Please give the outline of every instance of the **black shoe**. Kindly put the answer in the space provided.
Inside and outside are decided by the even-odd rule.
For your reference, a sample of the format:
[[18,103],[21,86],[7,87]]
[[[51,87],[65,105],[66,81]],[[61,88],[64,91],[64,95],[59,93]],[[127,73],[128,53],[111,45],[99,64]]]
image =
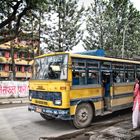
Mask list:
[[138,128],[135,128],[131,129],[131,131],[136,131],[137,129]]

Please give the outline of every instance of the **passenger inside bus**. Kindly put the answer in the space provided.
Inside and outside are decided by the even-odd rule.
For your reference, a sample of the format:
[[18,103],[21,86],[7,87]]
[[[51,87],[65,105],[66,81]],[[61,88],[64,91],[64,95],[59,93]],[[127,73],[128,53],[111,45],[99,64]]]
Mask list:
[[79,77],[80,77],[78,72],[73,72],[72,75],[73,83],[71,84],[75,85],[79,85]]
[[91,73],[90,77],[88,79],[88,84],[98,84],[97,74],[95,73]]
[[120,83],[121,81],[121,79],[119,73],[115,72],[113,72],[113,82],[116,83]]
[[85,85],[85,73],[83,72],[82,71],[79,75],[79,85]]
[[128,82],[126,83],[130,82],[129,78],[128,77],[128,73],[125,73],[125,82]]
[[116,82],[119,83],[120,83],[121,80],[119,74],[117,74],[116,78]]

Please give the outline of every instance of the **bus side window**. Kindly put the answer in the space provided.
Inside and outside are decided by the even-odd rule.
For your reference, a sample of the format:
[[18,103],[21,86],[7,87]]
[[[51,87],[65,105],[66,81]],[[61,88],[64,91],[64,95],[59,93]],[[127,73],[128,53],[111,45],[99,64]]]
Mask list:
[[72,85],[85,85],[86,83],[86,61],[82,59],[73,59],[72,62],[72,70],[73,68],[72,73],[72,82],[73,80]]
[[80,73],[79,82],[80,85],[85,85],[85,80],[86,76],[85,78],[85,72],[81,72],[83,73]]
[[88,79],[87,83],[88,81],[88,84],[98,84],[98,77],[96,73],[89,73]]

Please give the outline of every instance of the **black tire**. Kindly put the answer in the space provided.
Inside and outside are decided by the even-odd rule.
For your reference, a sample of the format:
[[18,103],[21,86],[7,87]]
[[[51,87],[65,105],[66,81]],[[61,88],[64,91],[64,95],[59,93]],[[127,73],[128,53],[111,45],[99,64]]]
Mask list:
[[73,124],[76,128],[81,129],[79,128],[84,128],[90,125],[92,121],[93,117],[93,111],[92,106],[88,103],[83,103],[79,105],[77,106],[79,107],[77,107],[75,115],[73,120]]
[[40,113],[41,117],[46,120],[53,120],[54,118],[45,114]]

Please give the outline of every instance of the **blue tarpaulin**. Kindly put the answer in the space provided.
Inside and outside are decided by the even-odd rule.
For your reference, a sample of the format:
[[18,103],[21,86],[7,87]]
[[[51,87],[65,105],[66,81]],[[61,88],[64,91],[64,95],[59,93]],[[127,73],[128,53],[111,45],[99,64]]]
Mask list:
[[105,56],[105,51],[102,49],[95,49],[97,50],[92,50],[81,52],[75,53],[78,54],[86,55],[99,56]]

